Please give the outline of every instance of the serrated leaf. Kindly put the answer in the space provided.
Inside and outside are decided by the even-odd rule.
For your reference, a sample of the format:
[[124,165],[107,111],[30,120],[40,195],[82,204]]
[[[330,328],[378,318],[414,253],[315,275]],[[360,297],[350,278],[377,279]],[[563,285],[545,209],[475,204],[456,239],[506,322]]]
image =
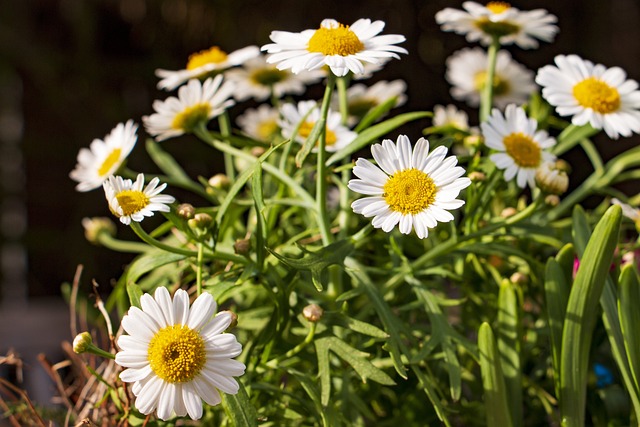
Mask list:
[[349,239],[335,242],[315,252],[311,252],[303,249],[306,254],[300,258],[292,258],[281,255],[270,249],[268,251],[284,264],[291,268],[302,271],[309,271],[312,275],[312,279],[315,286],[318,291],[322,291],[323,287],[321,280],[321,274],[329,265],[342,265],[345,258],[354,250],[353,242]]
[[243,385],[240,381],[238,394],[232,395],[224,393],[220,393],[222,397],[222,405],[227,415],[230,419],[234,427],[257,427],[258,425],[257,421],[258,419],[256,411],[250,400]]
[[509,427],[513,426],[509,409],[507,391],[502,371],[498,350],[492,329],[489,324],[485,322],[480,327],[478,335],[478,347],[480,354],[480,365],[486,410],[487,424],[488,427]]
[[381,329],[368,323],[352,318],[340,313],[325,312],[322,320],[329,324],[341,326],[350,330],[357,332],[376,338],[385,339],[389,337],[387,333]]

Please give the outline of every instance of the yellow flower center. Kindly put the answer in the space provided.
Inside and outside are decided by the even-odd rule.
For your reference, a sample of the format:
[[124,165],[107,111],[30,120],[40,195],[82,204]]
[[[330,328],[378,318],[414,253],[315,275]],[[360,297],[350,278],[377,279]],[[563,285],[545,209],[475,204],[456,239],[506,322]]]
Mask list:
[[108,174],[111,170],[113,166],[117,163],[120,158],[121,152],[121,148],[116,148],[107,156],[98,170],[98,176],[102,177]]
[[215,46],[207,50],[203,50],[197,53],[190,55],[188,61],[186,68],[189,70],[197,69],[198,68],[211,63],[220,63],[224,62],[227,58],[227,54],[218,47]]
[[187,132],[191,132],[201,121],[207,121],[211,108],[210,104],[206,103],[202,103],[188,107],[184,110],[175,116],[171,124],[172,129],[181,130]]
[[400,171],[389,177],[383,188],[384,191],[383,196],[391,210],[402,213],[404,215],[413,214],[417,214],[423,211],[435,202],[437,188],[432,178],[424,172],[414,168],[404,170]]
[[[510,92],[510,86],[509,81],[502,78],[498,75],[494,73],[493,84],[493,96],[499,96],[504,95]],[[487,81],[487,71],[481,71],[474,76],[474,85],[477,91],[482,92],[484,88]]]
[[531,168],[539,166],[541,159],[541,150],[537,143],[530,137],[519,132],[520,133],[513,133],[505,137],[503,141],[507,154],[512,158],[519,167],[527,168]]
[[[306,139],[310,134],[316,122],[310,122],[306,121],[300,125],[298,132],[298,136]],[[330,146],[334,145],[337,141],[337,137],[335,133],[329,129],[326,129],[325,134],[325,145]]]
[[490,10],[493,14],[499,14],[511,8],[511,5],[506,2],[497,1],[493,2],[489,2],[486,6],[486,8]]
[[152,370],[160,378],[170,383],[190,382],[204,367],[206,361],[205,344],[199,333],[183,325],[171,325],[159,330],[150,341],[148,349],[148,359]]
[[274,67],[272,68],[264,68],[256,70],[250,75],[250,79],[255,83],[262,86],[272,86],[286,79],[289,74],[285,71],[279,70]]
[[124,190],[117,194],[116,197],[119,205],[122,209],[124,216],[128,216],[140,211],[146,207],[150,203],[150,199],[148,197],[144,192],[135,190]]
[[276,120],[268,120],[259,124],[257,128],[257,133],[259,137],[263,140],[268,140],[278,131],[279,127]]
[[346,26],[341,24],[335,28],[326,28],[322,27],[314,32],[308,43],[307,51],[312,52],[318,52],[324,55],[336,55],[345,56],[352,55],[364,49],[364,45],[360,40],[357,35]]
[[594,77],[590,77],[573,86],[573,94],[580,105],[586,108],[590,108],[599,113],[604,114],[611,113],[618,110],[620,106],[620,95],[617,89]]

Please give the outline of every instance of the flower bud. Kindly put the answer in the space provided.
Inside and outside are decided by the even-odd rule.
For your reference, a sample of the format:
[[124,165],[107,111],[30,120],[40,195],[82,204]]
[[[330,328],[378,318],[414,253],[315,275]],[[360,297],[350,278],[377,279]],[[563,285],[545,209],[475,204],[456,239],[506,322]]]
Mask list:
[[74,338],[73,345],[73,351],[78,354],[85,353],[90,347],[93,343],[90,333],[85,331],[79,334]]
[[218,189],[225,189],[229,188],[230,184],[230,181],[228,177],[224,174],[219,173],[215,175],[208,180],[208,184],[212,187]]
[[240,239],[235,242],[233,246],[234,248],[234,252],[239,255],[248,255],[251,249],[251,241],[248,239]]
[[508,218],[516,214],[518,210],[512,207],[506,207],[508,208],[504,208],[500,214],[500,217],[504,218]]
[[537,186],[544,192],[549,194],[560,195],[567,191],[569,182],[567,174],[564,170],[557,168],[555,164],[548,162],[541,164],[536,171],[535,178]]
[[195,209],[191,204],[187,203],[184,203],[179,205],[176,211],[178,215],[182,217],[187,220],[193,218],[195,213]]
[[472,171],[474,172],[469,173],[468,178],[473,182],[480,182],[485,180],[486,179],[486,175],[482,172],[476,171]]
[[206,230],[212,225],[213,219],[209,214],[205,213],[198,213],[193,216],[193,218],[188,221],[189,226],[194,229]]
[[93,218],[83,218],[82,223],[85,230],[85,236],[88,241],[93,244],[99,245],[98,238],[100,234],[104,232],[113,237],[116,233],[116,227],[114,223],[109,218],[101,217],[95,217]]
[[255,157],[259,157],[266,152],[266,149],[262,147],[257,146],[255,147],[254,147],[250,150],[250,154]]
[[562,159],[557,159],[555,162],[554,168],[563,171],[567,174],[571,174],[572,169],[569,163]]
[[518,284],[524,284],[528,282],[528,277],[524,274],[520,272],[514,272],[510,277],[510,279],[511,283]]
[[560,202],[560,197],[554,194],[550,194],[545,197],[545,203],[550,206],[553,207],[557,206]]
[[314,323],[318,322],[322,318],[324,311],[319,305],[315,304],[312,304],[305,306],[302,312],[304,318],[310,322]]
[[483,138],[481,135],[475,134],[470,134],[463,139],[463,144],[465,147],[470,148],[479,147],[483,142]]

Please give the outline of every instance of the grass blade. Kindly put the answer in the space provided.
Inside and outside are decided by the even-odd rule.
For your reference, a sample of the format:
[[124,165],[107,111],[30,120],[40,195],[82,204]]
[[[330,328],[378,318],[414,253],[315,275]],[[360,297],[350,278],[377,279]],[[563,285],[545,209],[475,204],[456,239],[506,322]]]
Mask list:
[[487,421],[487,427],[509,427],[513,426],[508,404],[507,391],[502,371],[498,350],[492,329],[489,324],[485,322],[480,326],[478,336],[478,346],[480,354],[480,366],[481,370]]

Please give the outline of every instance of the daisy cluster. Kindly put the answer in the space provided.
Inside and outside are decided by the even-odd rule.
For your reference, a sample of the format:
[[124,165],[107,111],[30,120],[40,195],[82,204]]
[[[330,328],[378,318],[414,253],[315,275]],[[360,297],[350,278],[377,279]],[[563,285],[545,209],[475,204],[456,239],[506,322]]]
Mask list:
[[[153,112],[139,119],[148,138],[146,148],[161,175],[135,173],[124,164],[137,143],[139,127],[132,119],[118,125],[107,135],[79,151],[77,165],[70,175],[81,192],[103,188],[109,211],[145,243],[118,241],[115,229],[106,219],[82,220],[89,240],[116,250],[141,253],[119,282],[118,295],[129,303],[108,351],[100,351],[81,334],[74,345],[78,351],[114,358],[118,377],[112,388],[141,415],[175,423],[176,418],[219,420],[213,407],[221,403],[234,420],[259,419],[251,404],[261,392],[277,394],[286,389],[287,406],[303,388],[314,402],[305,409],[322,411],[314,421],[335,419],[328,402],[331,387],[348,387],[350,376],[332,377],[331,371],[350,364],[363,379],[386,387],[395,383],[384,368],[393,365],[405,377],[405,360],[424,362],[430,354],[425,350],[416,353],[394,335],[360,319],[385,309],[387,302],[406,292],[399,287],[403,280],[417,290],[420,302],[429,295],[418,277],[446,276],[448,285],[474,277],[500,279],[507,269],[534,271],[520,247],[509,248],[521,261],[506,259],[500,264],[477,248],[486,242],[504,248],[502,232],[515,223],[535,217],[528,230],[544,229],[579,201],[596,192],[620,196],[612,200],[640,230],[639,210],[613,186],[617,178],[604,173],[603,162],[589,138],[601,130],[612,140],[640,132],[640,90],[619,67],[608,68],[573,55],[560,55],[536,72],[515,61],[508,48],[535,49],[558,33],[557,18],[542,8],[524,12],[504,2],[478,3],[466,0],[461,9],[445,8],[434,17],[443,30],[463,35],[474,45],[453,53],[444,63],[451,96],[449,105],[426,105],[423,111],[396,113],[407,104],[411,89],[403,79],[366,81],[406,53],[403,35],[383,33],[385,22],[361,18],[350,24],[324,18],[316,28],[297,32],[273,31],[264,46],[247,46],[228,53],[216,45],[192,54],[178,70],[157,69],[157,90],[169,92],[151,104]],[[224,160],[224,174],[192,177],[188,163],[181,165],[169,152],[189,143],[190,135],[214,150],[210,164],[217,155]],[[580,144],[596,169],[593,186],[583,185],[564,199],[571,169],[560,156]],[[371,349],[381,340],[392,340],[391,358],[371,363],[356,347],[362,340],[344,342],[353,332],[369,335]],[[370,321],[413,340],[386,312]],[[397,129],[410,121],[431,120],[415,138]],[[568,232],[531,239],[531,247],[550,243],[555,250]],[[320,386],[304,375],[310,353],[318,364]],[[158,212],[163,223],[148,234],[141,223]],[[623,156],[611,168],[621,172],[638,163]],[[331,305],[333,325],[321,325],[324,313],[319,303]],[[307,95],[314,84],[325,88],[321,100]],[[176,203],[178,198],[162,193],[169,185],[189,203]],[[218,311],[218,298],[240,312]],[[346,316],[353,299],[363,313]],[[432,322],[440,310],[434,302],[426,319]],[[285,410],[286,416],[308,421],[304,414]],[[394,295],[378,296],[377,281]],[[437,336],[431,330],[420,339],[429,343]],[[293,379],[303,385],[292,392],[287,389]],[[239,377],[249,372],[246,391]],[[310,303],[296,313],[300,300]],[[244,315],[248,325],[235,328]],[[373,299],[376,310],[365,310]],[[261,383],[263,375],[276,383]],[[249,341],[244,353],[241,337]],[[335,334],[334,325],[346,330]]]

